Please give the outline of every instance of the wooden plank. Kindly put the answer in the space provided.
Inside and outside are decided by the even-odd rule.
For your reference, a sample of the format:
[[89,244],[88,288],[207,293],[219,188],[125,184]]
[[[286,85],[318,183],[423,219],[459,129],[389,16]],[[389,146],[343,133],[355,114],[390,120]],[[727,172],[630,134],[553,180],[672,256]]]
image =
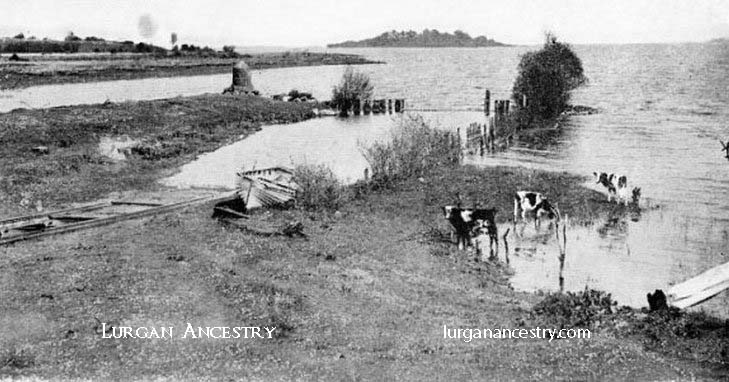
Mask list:
[[52,227],[49,220],[48,222],[35,223],[23,225],[21,226],[17,226],[13,228],[14,230],[27,231],[33,231],[44,230]]
[[83,229],[87,229],[115,223],[120,221],[144,217],[156,214],[165,213],[181,208],[207,202],[221,202],[231,200],[237,197],[237,192],[220,194],[202,197],[162,206],[147,209],[130,213],[117,215],[106,218],[100,218],[62,226],[58,227],[52,227],[40,232],[37,232],[26,235],[20,235],[4,239],[0,239],[0,245],[8,244],[19,241],[33,239],[63,233],[71,232]]
[[710,269],[688,280],[674,286],[668,289],[667,294],[671,305],[682,308],[690,307],[706,300],[729,288],[729,262]]
[[52,214],[62,214],[67,213],[88,211],[103,208],[108,206],[111,204],[108,202],[103,202],[99,203],[96,203],[83,206],[53,211],[15,217],[3,220],[0,220],[0,226],[2,226],[20,221],[27,220],[46,218]]
[[0,226],[0,228],[4,231],[16,229],[23,229],[20,227],[23,227],[40,224],[46,224],[50,220],[48,216],[40,216],[40,217],[25,219],[27,220],[19,220],[11,223],[7,223]]
[[124,201],[112,201],[111,204],[114,205],[125,205],[146,206],[150,206],[157,207],[155,206],[160,206],[164,205],[160,203],[144,202]]
[[675,285],[668,289],[667,295],[672,295],[676,298],[684,298],[701,290],[706,289],[729,279],[729,262],[712,268],[690,279]]
[[95,215],[90,216],[88,215],[70,215],[60,216],[52,215],[48,218],[52,220],[67,221],[83,221],[101,218],[101,216]]
[[696,305],[705,301],[713,297],[727,289],[729,289],[729,280],[715,285],[711,287],[705,289],[700,292],[678,300],[671,300],[670,304],[678,308],[683,309]]

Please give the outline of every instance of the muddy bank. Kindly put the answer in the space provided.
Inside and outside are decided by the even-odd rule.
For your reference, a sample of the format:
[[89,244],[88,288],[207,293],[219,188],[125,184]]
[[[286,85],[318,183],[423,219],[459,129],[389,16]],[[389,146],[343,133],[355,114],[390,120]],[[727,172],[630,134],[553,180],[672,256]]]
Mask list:
[[302,66],[380,64],[357,55],[332,53],[292,52],[244,55],[239,58],[209,57],[158,57],[150,55],[122,55],[118,57],[106,55],[95,57],[84,56],[67,59],[54,55],[47,57],[34,55],[28,57],[28,62],[15,62],[0,58],[0,89],[14,89],[40,85],[136,79],[158,77],[187,76],[225,73],[230,71],[232,66],[242,59],[253,69],[261,69]]
[[[39,203],[46,208],[54,208],[68,203],[92,200],[111,192],[135,189],[145,190],[158,188],[156,180],[172,172],[201,153],[209,152],[253,133],[263,124],[290,123],[314,117],[314,104],[278,102],[258,97],[211,95],[151,101],[86,105],[35,110],[18,110],[0,115],[0,174],[0,203],[3,214],[16,214],[23,211],[22,203],[29,209]],[[125,145],[126,161],[103,154],[108,149],[106,140],[117,137]]]

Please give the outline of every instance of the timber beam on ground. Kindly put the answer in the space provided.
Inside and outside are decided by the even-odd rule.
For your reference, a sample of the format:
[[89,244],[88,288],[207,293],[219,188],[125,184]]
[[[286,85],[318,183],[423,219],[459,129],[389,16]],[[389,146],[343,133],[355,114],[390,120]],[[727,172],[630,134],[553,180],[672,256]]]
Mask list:
[[[116,223],[121,221],[145,217],[169,212],[186,207],[207,203],[217,203],[232,200],[238,197],[237,192],[227,192],[214,194],[169,204],[163,204],[142,202],[114,201],[90,204],[84,206],[0,220],[0,242],[0,246],[12,243],[102,226]],[[118,212],[105,216],[97,216],[81,215],[80,212],[101,211],[106,208],[120,206],[139,207],[149,207],[131,212]],[[6,235],[12,230],[20,233],[12,235]],[[53,222],[58,222],[63,224],[54,227]]]

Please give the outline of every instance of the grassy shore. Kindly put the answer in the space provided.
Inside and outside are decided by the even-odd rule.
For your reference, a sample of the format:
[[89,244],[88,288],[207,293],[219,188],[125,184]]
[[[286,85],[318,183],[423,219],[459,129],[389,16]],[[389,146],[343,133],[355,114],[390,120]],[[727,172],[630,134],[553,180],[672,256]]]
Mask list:
[[[300,221],[307,239],[261,237],[223,225],[210,217],[213,206],[201,206],[148,218],[0,248],[0,376],[32,376],[50,378],[209,380],[236,379],[271,380],[532,380],[539,379],[678,380],[727,378],[727,369],[720,348],[727,324],[711,320],[697,321],[685,314],[679,320],[628,310],[583,323],[594,331],[590,340],[444,340],[442,328],[559,328],[563,317],[538,314],[533,308],[544,296],[516,292],[508,286],[508,267],[496,261],[475,261],[472,253],[460,252],[446,240],[450,229],[438,207],[451,203],[457,190],[468,201],[499,207],[498,220],[507,222],[514,189],[542,189],[572,219],[587,221],[626,211],[603,202],[605,196],[579,186],[585,179],[566,174],[505,167],[482,169],[466,166],[435,168],[420,179],[405,179],[380,190],[364,192],[336,212],[289,210],[260,211],[261,217],[274,222]],[[3,213],[15,210],[22,192],[30,189],[53,206],[96,197],[119,188],[156,189],[155,180],[197,155],[255,131],[260,122],[291,122],[309,117],[311,105],[275,102],[255,97],[202,96],[181,99],[17,111],[0,116],[0,156],[3,160]],[[197,326],[277,326],[273,339],[180,339],[187,323]],[[103,161],[95,152],[99,136],[125,134],[149,143],[162,151],[142,150],[121,164]],[[103,339],[100,322],[116,326],[175,327],[173,339]],[[48,145],[50,154],[35,154],[29,149],[36,145]]]
[[[113,191],[158,189],[156,180],[170,174],[181,165],[195,158],[198,154],[211,151],[257,131],[262,124],[291,123],[314,117],[313,109],[316,104],[279,102],[259,97],[220,95],[203,95],[174,99],[61,107],[47,109],[19,110],[0,115],[0,174],[0,213],[4,215],[21,213],[20,202],[25,199],[53,208],[70,203],[93,200]],[[126,161],[114,161],[102,155],[98,147],[102,137],[114,138],[127,137],[138,142]],[[32,151],[37,145],[49,148],[47,154]]]
[[243,59],[253,69],[302,66],[329,65],[350,65],[378,63],[357,55],[328,53],[298,52],[284,52],[249,55],[243,55],[239,58],[192,56],[159,56],[144,54],[122,54],[112,55],[104,54],[90,55],[86,54],[70,55],[28,55],[26,62],[8,61],[9,54],[0,59],[0,89],[14,89],[40,85],[134,79],[145,78],[217,74],[229,72],[233,64]]
[[[208,206],[0,249],[2,276],[2,374],[68,378],[125,379],[168,377],[172,379],[362,379],[366,380],[601,379],[660,380],[707,377],[703,365],[646,351],[637,340],[615,335],[610,331],[594,330],[592,339],[548,341],[544,340],[444,340],[442,327],[515,328],[551,327],[530,312],[539,296],[513,292],[506,283],[507,268],[496,262],[480,262],[440,240],[448,229],[435,205],[446,198],[427,185],[440,179],[435,175],[423,183],[416,181],[401,184],[395,189],[370,194],[343,208],[339,214],[273,210],[273,221],[304,221],[307,240],[263,238],[225,227],[211,218]],[[195,326],[277,326],[273,340],[198,340],[178,338],[188,322]],[[466,167],[448,176],[456,185],[485,184],[490,176],[527,184],[553,177],[520,169],[500,168],[484,171]],[[178,335],[170,339],[102,339],[98,321],[120,326],[174,326]],[[592,203],[599,197],[579,190],[576,202]],[[577,181],[570,176],[553,174],[558,182]]]

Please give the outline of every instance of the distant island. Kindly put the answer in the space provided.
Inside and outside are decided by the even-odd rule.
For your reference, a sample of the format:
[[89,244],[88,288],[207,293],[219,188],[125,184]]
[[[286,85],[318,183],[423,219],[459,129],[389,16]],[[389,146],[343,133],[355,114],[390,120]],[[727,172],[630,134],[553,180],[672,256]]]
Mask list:
[[511,46],[483,36],[473,37],[463,31],[457,30],[452,34],[446,32],[442,33],[436,30],[426,29],[420,33],[413,31],[392,31],[383,33],[376,37],[358,41],[348,41],[326,45],[330,48],[373,47],[488,47]]

